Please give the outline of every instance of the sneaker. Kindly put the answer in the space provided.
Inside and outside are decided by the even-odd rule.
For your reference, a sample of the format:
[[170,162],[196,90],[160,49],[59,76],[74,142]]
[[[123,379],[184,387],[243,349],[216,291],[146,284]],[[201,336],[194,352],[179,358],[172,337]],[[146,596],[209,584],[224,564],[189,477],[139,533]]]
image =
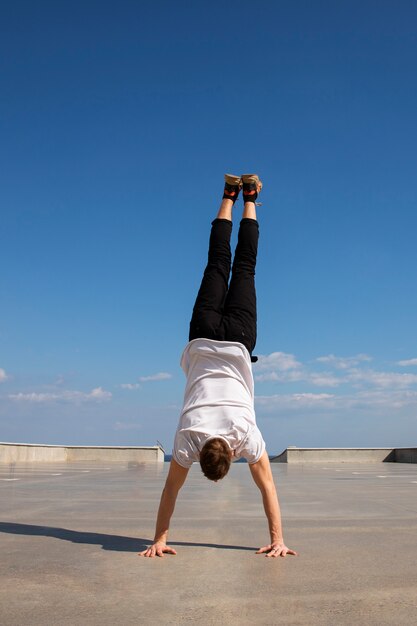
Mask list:
[[225,184],[223,198],[230,199],[235,202],[237,198],[242,187],[242,182],[241,177],[229,174],[225,174],[224,179],[225,177]]
[[243,194],[244,202],[253,202],[258,205],[260,204],[256,202],[259,193],[263,186],[261,181],[258,175],[254,174],[246,174],[241,176],[243,187]]

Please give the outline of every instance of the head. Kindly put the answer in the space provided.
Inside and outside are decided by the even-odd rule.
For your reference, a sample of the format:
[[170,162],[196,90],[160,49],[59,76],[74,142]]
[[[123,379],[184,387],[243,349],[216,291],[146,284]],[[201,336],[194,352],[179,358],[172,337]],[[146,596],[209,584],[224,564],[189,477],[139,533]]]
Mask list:
[[221,438],[211,438],[204,445],[200,453],[200,462],[201,468],[205,476],[210,480],[217,481],[223,478],[229,470],[232,459],[232,455],[231,450],[227,442]]

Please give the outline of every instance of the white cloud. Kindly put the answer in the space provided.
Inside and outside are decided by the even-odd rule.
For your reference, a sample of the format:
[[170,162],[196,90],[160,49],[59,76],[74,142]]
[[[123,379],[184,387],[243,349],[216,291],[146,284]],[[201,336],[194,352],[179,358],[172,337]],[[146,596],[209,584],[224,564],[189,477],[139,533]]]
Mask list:
[[417,366],[417,358],[413,358],[411,359],[398,361],[397,364],[398,365],[403,367],[412,366]]
[[20,392],[16,394],[9,394],[9,399],[19,401],[24,401],[36,403],[48,402],[52,400],[56,400],[59,396],[57,394],[47,393],[34,393],[36,392],[28,393],[24,393]]
[[152,375],[139,377],[139,383],[127,383],[120,384],[120,387],[124,389],[133,390],[141,388],[141,384],[140,383],[144,383],[152,381],[158,381],[167,380],[172,378],[172,374],[165,372],[160,372]]
[[337,377],[330,373],[326,372],[320,373],[310,373],[305,379],[310,382],[316,386],[331,387],[336,387],[345,382],[345,378]]
[[417,411],[417,391],[411,390],[395,390],[375,389],[348,394],[338,395],[322,393],[318,394],[309,393],[279,394],[267,396],[256,396],[255,401],[259,413],[266,412],[272,412],[279,415],[285,412],[296,412],[301,409],[304,414],[310,411],[313,415],[318,410],[328,413],[330,411],[334,414],[341,414],[347,411],[364,411],[380,415],[388,414],[392,418],[392,411],[410,407]]
[[39,404],[44,403],[65,402],[72,403],[95,402],[100,402],[110,400],[112,396],[111,392],[105,391],[101,387],[97,387],[88,392],[83,392],[74,390],[70,390],[54,392],[36,393],[37,392],[25,393],[9,394],[8,398],[15,401],[19,401]]
[[159,381],[164,380],[170,379],[172,378],[172,374],[164,372],[160,372],[153,375],[139,377],[139,382]]
[[256,396],[255,399],[256,404],[267,409],[277,409],[296,410],[301,407],[306,408],[310,408],[324,405],[336,397],[335,395],[323,393],[318,394],[310,393],[297,393],[293,394],[276,394],[269,396]]
[[268,355],[259,355],[255,368],[260,371],[269,370],[287,371],[293,369],[301,367],[301,363],[297,361],[294,355],[288,353],[280,352],[274,352]]
[[101,400],[106,400],[111,398],[112,396],[111,392],[106,391],[101,388],[102,387],[97,387],[92,390],[87,396],[88,399]]
[[293,354],[281,352],[274,352],[268,355],[260,355],[258,361],[254,367],[255,380],[259,382],[264,382],[273,381],[282,383],[299,381],[304,379],[304,375],[302,369],[302,365]]
[[372,360],[371,356],[364,354],[358,354],[354,356],[350,357],[338,357],[332,354],[328,355],[322,356],[316,359],[317,362],[329,364],[333,366],[337,369],[349,369],[358,365],[363,362],[368,362]]
[[[255,373],[255,379],[258,382],[267,382],[290,383],[305,381],[315,386],[332,387],[336,387],[345,381],[340,377],[335,376],[334,373],[324,372],[317,373],[311,372],[291,354],[280,352],[275,352],[268,355],[259,357],[259,360],[254,369]],[[259,369],[261,373],[256,373]]]
[[113,429],[117,431],[134,430],[140,430],[142,427],[142,425],[137,423],[133,423],[117,421],[113,426]]
[[282,382],[282,377],[280,376],[275,372],[268,372],[266,373],[257,375],[254,377],[255,381],[260,382],[277,381]]
[[400,409],[407,406],[417,406],[417,391],[409,390],[398,390],[394,391],[376,390],[368,390],[359,393],[351,398],[351,406],[365,406],[371,409],[378,407],[378,411],[385,408],[389,410],[396,409]]
[[[300,363],[294,356],[281,353],[273,353],[262,360],[260,373],[254,376],[256,381],[263,382],[274,382],[278,385],[291,382],[297,385],[296,393],[287,393],[256,396],[255,401],[259,414],[281,417],[288,415],[311,416],[315,419],[321,414],[345,419],[347,415],[365,414],[387,418],[406,412],[413,414],[417,412],[417,373],[382,371],[368,367],[372,357],[366,354],[357,354],[352,356],[340,357],[330,354],[319,357],[307,364]],[[329,388],[336,388],[344,384],[344,393],[324,393]],[[396,363],[402,366],[417,365],[417,358]],[[310,393],[311,385],[323,393]],[[327,366],[327,371],[319,371],[323,365]]]
[[263,374],[259,374],[255,376],[255,380],[259,382],[266,382],[270,381],[283,382],[294,382],[303,380],[305,377],[302,371],[298,370],[288,370],[290,371],[278,372],[274,371],[270,372],[264,372]]
[[[254,368],[255,380],[259,382],[274,382],[279,384],[290,383],[305,383],[314,387],[335,388],[343,384],[350,384],[357,388],[363,388],[404,389],[417,385],[417,374],[380,371],[362,366],[368,364],[373,358],[363,353],[352,356],[340,357],[331,354],[319,357],[307,365],[300,363],[294,355],[280,352],[275,352],[269,355],[260,357],[261,361],[260,368]],[[332,367],[331,371],[317,371],[322,364]],[[417,358],[397,363],[407,365],[417,363]]]
[[351,382],[358,383],[366,383],[377,387],[388,388],[405,388],[417,384],[417,374],[390,372],[382,372],[369,369],[360,370],[358,369],[353,369],[348,373],[347,377]]
[[0,368],[0,383],[4,382],[9,378],[6,372],[3,368]]

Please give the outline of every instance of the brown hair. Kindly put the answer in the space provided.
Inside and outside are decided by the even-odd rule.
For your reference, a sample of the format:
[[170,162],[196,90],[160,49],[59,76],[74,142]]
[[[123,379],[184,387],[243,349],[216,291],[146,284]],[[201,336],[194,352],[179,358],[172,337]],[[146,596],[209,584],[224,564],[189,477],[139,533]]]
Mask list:
[[228,472],[230,467],[231,461],[230,449],[226,441],[220,438],[212,438],[207,441],[200,452],[200,464],[204,475],[209,479],[215,481],[222,479]]

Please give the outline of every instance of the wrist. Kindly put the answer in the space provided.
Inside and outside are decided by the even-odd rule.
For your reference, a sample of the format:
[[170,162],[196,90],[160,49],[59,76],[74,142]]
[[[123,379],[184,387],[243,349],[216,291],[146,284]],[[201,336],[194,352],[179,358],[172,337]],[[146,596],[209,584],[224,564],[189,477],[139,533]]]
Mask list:
[[277,535],[273,534],[275,535],[271,535],[271,544],[276,544],[274,543],[280,544],[284,544],[284,541],[282,535]]

